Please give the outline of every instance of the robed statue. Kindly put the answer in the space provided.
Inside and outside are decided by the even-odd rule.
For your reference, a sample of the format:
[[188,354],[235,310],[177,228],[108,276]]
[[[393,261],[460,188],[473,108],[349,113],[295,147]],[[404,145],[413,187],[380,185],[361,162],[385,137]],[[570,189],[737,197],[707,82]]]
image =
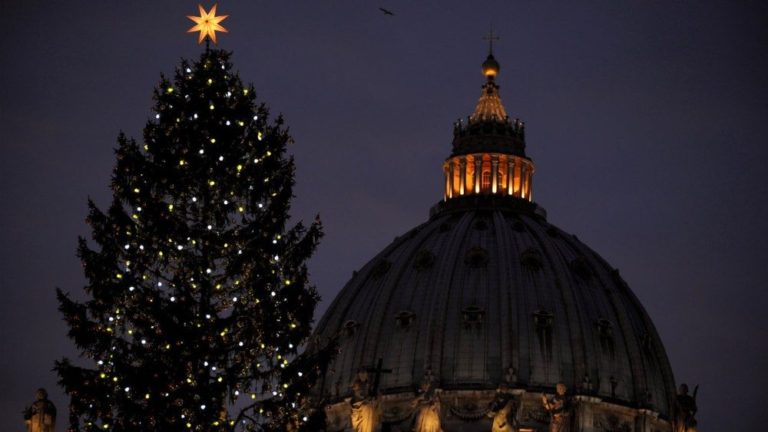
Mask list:
[[440,415],[441,406],[439,398],[439,389],[434,389],[433,382],[433,377],[431,371],[428,371],[421,383],[418,396],[412,403],[412,407],[415,409],[415,413],[412,424],[411,432],[442,432],[441,426]]
[[570,431],[572,416],[572,406],[570,398],[566,393],[566,386],[562,383],[556,384],[556,394],[549,399],[546,395],[542,395],[542,401],[544,408],[550,415],[549,432],[566,432]]
[[687,384],[683,383],[679,388],[675,403],[674,430],[676,432],[697,432],[697,422],[695,418],[695,415],[697,411],[696,394],[698,390],[698,386],[696,387],[692,397],[688,393],[689,390]]
[[374,432],[377,422],[377,414],[378,406],[377,395],[373,394],[375,392],[369,379],[368,372],[364,369],[360,369],[351,385],[353,396],[349,401],[351,408],[350,420],[353,432]]
[[56,409],[52,402],[48,399],[48,395],[45,389],[41,388],[36,391],[36,401],[29,407],[24,410],[24,418],[27,428],[27,432],[54,432],[55,428],[56,413]]
[[510,392],[508,383],[502,382],[497,389],[496,394],[493,400],[489,405],[488,416],[492,418],[492,432],[514,432],[515,423],[516,405],[514,395]]

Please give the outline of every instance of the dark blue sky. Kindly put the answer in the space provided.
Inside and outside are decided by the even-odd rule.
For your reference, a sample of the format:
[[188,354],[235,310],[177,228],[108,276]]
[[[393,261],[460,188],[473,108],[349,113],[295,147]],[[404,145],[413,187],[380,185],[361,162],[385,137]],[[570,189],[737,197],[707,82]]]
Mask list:
[[[482,83],[479,67],[488,49],[481,39],[491,23],[502,38],[495,50],[503,69],[498,80],[507,112],[527,123],[528,153],[536,163],[535,200],[547,210],[551,222],[578,236],[616,267],[645,305],[665,344],[678,382],[699,383],[700,424],[705,431],[752,430],[768,421],[763,388],[768,384],[768,184],[765,166],[768,154],[768,7],[765,2],[635,1],[548,2],[387,1],[221,1],[218,12],[230,15],[219,46],[234,51],[233,60],[243,79],[255,84],[260,98],[285,115],[297,143],[291,147],[298,169],[294,216],[307,220],[319,211],[327,233],[311,265],[313,279],[325,298],[320,313],[353,272],[398,235],[426,219],[428,208],[442,197],[441,163],[450,151],[452,121],[472,112]],[[75,250],[77,235],[86,235],[86,197],[106,204],[116,136],[120,130],[138,138],[151,108],[151,92],[161,72],[170,74],[181,57],[196,58],[200,50],[184,16],[197,13],[196,1],[2,1],[3,32],[0,41],[0,293],[0,430],[22,430],[21,412],[39,386],[47,387],[60,410],[59,430],[65,430],[66,402],[50,370],[56,357],[75,355],[55,305],[55,286],[79,293],[84,282]],[[395,11],[394,18],[382,15],[379,5]]]

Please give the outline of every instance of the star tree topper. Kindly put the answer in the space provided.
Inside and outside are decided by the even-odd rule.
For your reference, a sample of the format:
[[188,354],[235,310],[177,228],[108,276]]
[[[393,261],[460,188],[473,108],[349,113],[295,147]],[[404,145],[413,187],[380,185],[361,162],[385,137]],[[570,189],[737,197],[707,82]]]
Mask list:
[[208,13],[206,12],[202,5],[199,5],[199,12],[200,16],[188,16],[186,17],[197,24],[187,31],[189,33],[198,31],[199,33],[198,43],[201,44],[207,37],[215,43],[217,43],[215,31],[229,32],[222,26],[219,23],[228,18],[228,15],[216,16],[216,12],[217,4],[214,4]]

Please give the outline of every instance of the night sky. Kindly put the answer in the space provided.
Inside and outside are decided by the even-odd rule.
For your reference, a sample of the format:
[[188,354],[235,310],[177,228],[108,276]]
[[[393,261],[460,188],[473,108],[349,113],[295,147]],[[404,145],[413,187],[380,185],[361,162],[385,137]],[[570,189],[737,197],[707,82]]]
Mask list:
[[[219,1],[219,13],[232,15],[223,23],[231,32],[219,35],[219,46],[234,52],[233,61],[244,81],[254,83],[260,99],[285,116],[296,142],[290,149],[298,164],[293,217],[309,221],[320,212],[327,233],[310,265],[313,280],[324,297],[319,315],[352,274],[400,234],[426,220],[429,207],[442,198],[441,164],[450,151],[453,121],[472,112],[484,80],[479,71],[488,49],[482,38],[492,24],[501,38],[494,49],[502,70],[497,81],[508,113],[527,122],[527,152],[536,164],[534,199],[547,210],[550,222],[576,235],[617,268],[647,309],[664,342],[678,383],[699,384],[699,420],[702,431],[753,430],[768,421],[765,388],[768,383],[768,186],[768,6],[765,2],[641,1],[628,2],[470,1]],[[152,106],[151,93],[162,72],[170,75],[181,58],[197,58],[201,50],[185,16],[198,13],[193,1],[1,1],[3,29],[0,39],[0,296],[0,431],[23,431],[21,410],[33,400],[36,387],[47,387],[59,410],[58,431],[65,430],[67,403],[51,370],[55,358],[77,355],[58,312],[53,289],[60,286],[80,298],[84,279],[75,251],[77,236],[89,234],[85,221],[87,196],[103,206],[110,201],[109,182],[118,131],[139,138]],[[384,16],[378,6],[393,10],[396,16]]]

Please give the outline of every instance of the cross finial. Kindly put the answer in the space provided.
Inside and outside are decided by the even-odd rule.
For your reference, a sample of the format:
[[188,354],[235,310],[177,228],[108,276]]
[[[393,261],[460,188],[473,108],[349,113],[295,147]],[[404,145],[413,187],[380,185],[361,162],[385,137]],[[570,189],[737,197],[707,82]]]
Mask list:
[[493,51],[493,45],[494,41],[498,41],[500,38],[496,35],[494,34],[493,29],[492,27],[487,35],[483,37],[483,40],[485,40],[489,42],[489,55],[492,55]]

